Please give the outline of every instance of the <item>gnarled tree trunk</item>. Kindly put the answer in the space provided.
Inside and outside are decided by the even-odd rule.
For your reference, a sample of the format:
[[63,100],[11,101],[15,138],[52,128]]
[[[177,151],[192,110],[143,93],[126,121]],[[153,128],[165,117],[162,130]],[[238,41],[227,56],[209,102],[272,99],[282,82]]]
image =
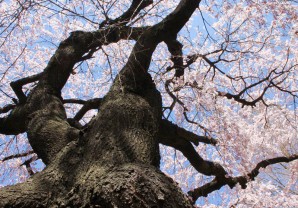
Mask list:
[[[76,31],[71,34],[69,38],[62,42],[42,74],[23,79],[11,84],[19,99],[19,103],[9,116],[0,119],[1,133],[12,134],[27,132],[29,141],[33,149],[47,166],[45,170],[35,175],[25,183],[3,188],[0,192],[1,198],[0,207],[146,207],[192,207],[190,201],[182,192],[174,181],[162,173],[159,169],[159,133],[162,113],[161,109],[162,105],[160,93],[156,89],[148,70],[153,52],[160,42],[169,39],[173,39],[189,18],[200,1],[188,0],[182,0],[174,12],[157,25],[143,28],[129,28],[124,25],[90,32]],[[78,62],[91,57],[94,52],[104,45],[119,41],[121,39],[137,39],[136,44],[126,65],[117,76],[108,94],[95,105],[99,110],[99,114],[83,129],[77,122],[67,119],[60,93],[74,66]],[[38,79],[39,83],[31,92],[27,98],[22,91],[22,85]],[[136,6],[136,12],[153,1],[133,1],[132,8]],[[121,20],[132,17],[125,13]],[[12,125],[15,121],[19,125]]]
[[[33,148],[40,151],[39,155],[48,163],[47,168],[34,176],[25,183],[1,190],[1,207],[124,207],[192,207],[189,201],[173,181],[159,170],[158,132],[161,119],[161,100],[160,95],[151,79],[148,73],[136,74],[135,79],[125,79],[125,73],[132,73],[134,69],[127,67],[117,78],[109,93],[103,99],[99,109],[99,113],[93,120],[91,125],[81,133],[76,131],[65,122],[65,127],[59,123],[63,120],[62,102],[51,97],[47,108],[47,98],[51,96],[45,93],[38,99],[44,107],[39,111],[35,112],[28,125],[28,132]],[[69,138],[69,142],[57,152],[56,147],[49,148],[41,142],[56,141],[58,147]],[[138,83],[143,83],[140,87]]]
[[[0,207],[100,207],[104,208],[113,207],[192,207],[195,200],[227,185],[233,188],[238,183],[243,188],[259,174],[259,170],[273,164],[298,160],[298,155],[269,159],[259,162],[250,173],[235,177],[229,176],[222,166],[211,161],[204,160],[192,146],[202,142],[215,145],[217,140],[203,136],[199,136],[162,119],[162,102],[161,97],[148,71],[152,55],[159,43],[165,42],[171,55],[172,66],[167,70],[176,70],[173,78],[178,78],[184,75],[184,69],[195,61],[200,55],[189,56],[185,63],[183,59],[182,45],[177,39],[177,34],[186,23],[199,5],[200,0],[181,0],[173,12],[156,25],[143,27],[131,27],[127,25],[141,10],[154,2],[150,0],[133,0],[129,9],[116,19],[102,22],[99,29],[93,32],[73,31],[66,40],[62,41],[42,73],[21,79],[10,84],[18,99],[15,103],[0,109],[1,113],[11,111],[7,116],[0,118],[0,134],[15,135],[26,132],[30,143],[34,151],[47,167],[41,172],[36,174],[24,183],[0,188]],[[75,64],[92,58],[93,54],[103,46],[120,41],[133,39],[136,43],[126,64],[116,77],[107,95],[102,98],[96,98],[86,101],[62,98],[61,91],[73,70]],[[189,198],[182,192],[175,182],[159,170],[159,143],[173,147],[181,152],[198,172],[210,176],[215,176],[213,180],[189,192]],[[68,102],[84,104],[74,118],[67,118],[63,104]],[[98,113],[87,125],[83,126],[78,122],[89,109],[98,109]],[[237,95],[226,93],[221,95],[247,105],[253,106],[262,98],[249,102]],[[166,80],[165,89],[173,99],[172,109],[176,102],[186,109],[183,104],[169,89],[170,80]],[[35,81],[39,81],[27,97],[22,90],[22,86]],[[207,63],[215,69],[215,64],[205,57]],[[185,112],[185,119],[189,120]]]

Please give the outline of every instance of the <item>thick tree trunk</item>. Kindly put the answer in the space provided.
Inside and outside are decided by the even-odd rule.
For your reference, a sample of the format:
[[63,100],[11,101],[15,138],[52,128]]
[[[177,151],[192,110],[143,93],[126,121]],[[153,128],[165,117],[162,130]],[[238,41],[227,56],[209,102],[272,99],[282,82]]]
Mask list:
[[[8,116],[0,117],[0,134],[15,135],[26,132],[30,143],[34,151],[47,166],[42,172],[36,174],[24,183],[0,189],[0,207],[12,208],[17,207],[27,208],[38,207],[100,207],[104,208],[115,207],[121,208],[130,207],[171,207],[176,208],[193,207],[192,203],[197,199],[219,189],[224,185],[228,185],[232,188],[239,184],[244,188],[249,181],[253,180],[259,173],[260,168],[265,168],[269,165],[281,162],[288,162],[298,159],[298,155],[293,155],[289,157],[279,157],[262,161],[249,173],[242,176],[230,177],[221,165],[210,161],[204,160],[194,148],[193,144],[197,145],[201,142],[215,145],[217,140],[204,136],[199,136],[162,119],[162,103],[160,94],[152,80],[148,71],[152,55],[159,43],[165,42],[172,56],[173,66],[167,69],[176,69],[175,78],[183,76],[185,68],[200,56],[189,56],[186,65],[184,64],[182,45],[177,39],[177,34],[186,23],[199,5],[200,0],[181,0],[175,9],[160,22],[153,26],[139,27],[126,26],[141,10],[152,4],[153,0],[132,0],[131,7],[124,13],[116,19],[102,22],[99,29],[93,32],[75,31],[71,33],[69,37],[60,43],[58,48],[42,73],[11,82],[11,86],[19,100],[14,99],[15,104],[7,106],[2,112],[11,110]],[[103,98],[95,98],[86,102],[73,119],[67,118],[61,95],[61,91],[77,63],[90,59],[102,46],[124,40],[133,39],[136,43],[126,64],[117,76],[107,95]],[[175,182],[159,170],[159,142],[181,151],[195,169],[202,174],[215,177],[212,181],[188,193],[193,200],[188,199]],[[99,113],[83,128],[79,121],[90,108],[98,108]],[[30,92],[27,97],[22,90],[22,86],[37,81],[39,82]],[[165,84],[166,91],[174,100],[172,108],[176,102],[183,106],[185,105],[169,90],[169,79]],[[230,99],[230,95],[226,93],[226,97]],[[186,121],[190,121],[185,114]]]
[[[11,193],[10,187],[2,189],[0,207],[120,207],[191,207],[191,204],[174,181],[159,171],[159,156],[157,135],[161,116],[161,98],[153,83],[149,74],[143,73],[134,80],[122,80],[120,74],[107,96],[104,98],[98,114],[93,120],[91,125],[82,136],[67,144],[51,161],[48,167],[41,173],[37,174],[25,183],[13,188]],[[51,129],[55,127],[54,123],[48,125],[44,131],[51,132],[51,137],[55,139],[55,132]],[[141,86],[135,85],[135,81],[145,83]],[[29,132],[36,127],[29,127]]]
[[[192,207],[190,200],[185,196],[175,182],[159,170],[159,144],[160,128],[162,113],[161,109],[162,105],[161,96],[147,71],[149,67],[154,50],[159,43],[167,39],[175,39],[178,32],[188,20],[199,4],[200,0],[182,0],[176,9],[162,21],[154,26],[139,29],[124,26],[110,27],[93,32],[74,31],[65,41],[61,42],[57,50],[42,74],[38,76],[39,82],[27,98],[22,91],[22,84],[36,81],[36,77],[25,78],[12,86],[19,100],[17,107],[6,117],[0,119],[0,133],[9,134],[17,134],[26,131],[32,148],[47,166],[45,170],[35,175],[26,182],[18,185],[4,188],[0,190],[1,199],[0,207],[138,207]],[[75,64],[91,57],[93,53],[103,45],[131,38],[137,40],[126,65],[117,76],[108,94],[101,100],[98,114],[88,125],[85,129],[75,128],[67,119],[60,92],[71,73]],[[18,121],[17,125],[11,125]],[[136,0],[133,2],[144,2]],[[144,6],[153,1],[149,1]]]
[[[149,41],[145,38],[137,43],[127,64],[117,76],[108,94],[103,98],[97,115],[89,124],[87,128],[81,131],[70,126],[66,121],[66,117],[62,102],[55,90],[48,81],[41,79],[38,85],[32,92],[27,101],[28,105],[26,108],[31,109],[34,113],[29,114],[27,131],[29,140],[33,148],[48,166],[42,173],[37,174],[25,183],[12,187],[8,187],[0,190],[1,198],[0,207],[132,207],[193,207],[189,201],[174,181],[159,171],[159,146],[158,133],[160,126],[162,113],[161,108],[161,97],[154,84],[149,74],[146,70],[150,63],[151,56],[157,44]],[[138,53],[143,47],[150,48],[146,52]]]

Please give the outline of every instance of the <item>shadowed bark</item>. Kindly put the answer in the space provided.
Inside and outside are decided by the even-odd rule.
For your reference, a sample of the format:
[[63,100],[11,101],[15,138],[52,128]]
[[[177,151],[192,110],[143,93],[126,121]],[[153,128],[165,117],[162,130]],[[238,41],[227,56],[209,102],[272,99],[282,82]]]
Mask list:
[[[100,207],[104,208],[113,207],[193,207],[193,199],[197,199],[203,190],[205,195],[219,187],[227,184],[231,186],[240,183],[242,179],[236,179],[232,182],[226,182],[226,172],[222,166],[216,163],[204,160],[195,150],[192,144],[204,143],[214,145],[218,142],[215,139],[197,135],[177,126],[166,120],[162,120],[162,102],[160,93],[157,89],[148,71],[152,55],[159,43],[164,42],[168,45],[169,50],[172,55],[173,67],[176,71],[175,77],[183,76],[184,70],[182,55],[182,45],[176,40],[177,34],[187,22],[200,3],[200,0],[181,0],[177,8],[159,23],[153,26],[136,28],[125,25],[142,10],[153,3],[149,0],[134,0],[126,12],[114,20],[107,20],[100,24],[100,28],[96,31],[91,32],[77,31],[72,32],[66,40],[62,41],[42,73],[15,81],[10,84],[18,99],[14,105],[9,105],[0,109],[1,113],[11,111],[6,117],[0,118],[0,133],[14,135],[26,132],[30,143],[34,151],[47,166],[42,172],[36,174],[24,183],[2,188],[0,192],[1,197],[0,207]],[[76,63],[92,58],[93,54],[103,46],[126,39],[132,39],[136,41],[135,45],[126,64],[118,74],[108,93],[102,98],[96,98],[86,101],[73,99],[65,100],[61,97],[61,91],[73,70]],[[196,170],[200,173],[214,176],[217,182],[199,188],[191,193],[192,199],[184,194],[173,180],[159,170],[160,157],[159,152],[159,143],[173,147],[182,152]],[[84,105],[73,118],[67,118],[64,103],[75,103]],[[98,114],[85,126],[80,126],[79,121],[89,109],[98,109]],[[23,85],[39,81],[27,97],[22,90]]]
[[[4,188],[0,190],[1,198],[0,207],[192,207],[188,198],[180,191],[175,182],[159,171],[159,146],[158,133],[162,115],[162,109],[161,97],[147,71],[150,64],[152,54],[159,43],[169,37],[176,36],[177,32],[182,28],[198,5],[199,1],[188,1],[182,0],[177,8],[164,20],[155,26],[142,28],[129,28],[122,23],[140,11],[139,3],[142,9],[152,2],[133,1],[132,6],[123,16],[109,23],[114,25],[118,20],[123,22],[117,27],[109,26],[94,32],[75,31],[65,40],[61,43],[42,74],[16,81],[12,85],[19,100],[16,106],[9,115],[0,119],[0,132],[4,134],[17,134],[27,131],[29,141],[34,151],[43,161],[47,166],[45,170],[35,175],[26,182],[22,184]],[[117,76],[109,92],[98,102],[87,102],[73,120],[79,120],[87,110],[94,108],[98,105],[99,113],[83,130],[70,125],[65,112],[61,91],[77,62],[91,58],[94,52],[104,45],[116,42],[122,39],[131,39],[138,38],[127,63]],[[22,91],[22,85],[38,80],[38,84],[27,97]],[[180,23],[175,26],[171,26],[173,21]],[[16,121],[20,122],[17,126],[11,125]]]

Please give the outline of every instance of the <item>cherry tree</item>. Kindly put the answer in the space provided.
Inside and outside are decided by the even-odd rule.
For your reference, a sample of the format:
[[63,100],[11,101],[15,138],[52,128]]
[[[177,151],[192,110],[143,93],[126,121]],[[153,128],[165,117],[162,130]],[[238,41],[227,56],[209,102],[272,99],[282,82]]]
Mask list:
[[298,60],[297,1],[263,0],[258,1],[246,0],[203,1],[199,0],[89,0],[85,1],[73,0],[1,0],[0,5],[0,91],[1,95],[0,122],[0,185],[1,207],[240,207],[295,207],[298,203],[298,139],[297,118],[298,78],[297,64]]

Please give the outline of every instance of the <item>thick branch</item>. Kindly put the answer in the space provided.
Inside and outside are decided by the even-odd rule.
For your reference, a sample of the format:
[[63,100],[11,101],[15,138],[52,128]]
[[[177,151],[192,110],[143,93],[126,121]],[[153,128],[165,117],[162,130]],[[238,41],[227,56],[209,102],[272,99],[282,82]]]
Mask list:
[[102,101],[102,98],[96,98],[94,99],[88,100],[78,112],[75,116],[74,119],[78,121],[90,110],[93,109],[98,109]]
[[216,139],[207,137],[205,136],[201,136],[197,135],[178,126],[174,124],[167,120],[163,119],[160,125],[160,131],[162,134],[162,135],[167,137],[170,138],[170,139],[174,137],[178,139],[186,140],[191,142],[197,146],[199,143],[200,142],[202,143],[216,145],[217,141]]
[[288,163],[290,162],[298,159],[298,155],[297,154],[289,157],[278,157],[261,161],[256,166],[251,172],[245,175],[237,177],[226,177],[216,178],[212,181],[208,183],[189,192],[189,194],[193,199],[195,202],[199,197],[203,196],[207,197],[206,196],[210,193],[216,190],[218,190],[225,185],[229,185],[230,188],[236,187],[234,186],[239,183],[244,190],[247,186],[247,183],[254,180],[258,175],[261,168],[266,168],[267,166],[275,164],[284,162]]
[[65,103],[63,104],[68,103],[72,103],[84,105],[82,107],[77,113],[73,119],[77,121],[79,121],[89,110],[94,109],[98,109],[100,106],[102,102],[102,98],[95,98],[93,99],[88,100],[72,99],[65,99],[61,102]]
[[174,39],[169,39],[171,40],[166,40],[165,43],[167,44],[169,52],[170,52],[172,56],[171,57],[172,63],[173,61],[173,66],[168,68],[167,67],[167,72],[168,71],[174,68],[176,69],[175,73],[175,77],[179,77],[183,75],[185,67],[183,65],[183,54],[182,50],[183,46],[178,40]]
[[104,21],[100,24],[100,28],[107,25],[111,25],[115,24],[120,25],[124,25],[126,24],[136,16],[140,13],[139,12],[145,8],[153,3],[153,0],[133,0],[131,5],[126,12],[125,12],[120,16],[117,18],[113,20],[109,19]]
[[[14,105],[10,105],[10,106],[12,109],[12,110],[9,115],[2,118],[0,118],[0,132],[1,134],[10,135],[16,135],[24,132],[27,130],[27,126],[26,122],[28,113],[28,109],[27,107],[23,105],[19,105],[15,106]],[[8,108],[4,110],[8,110],[10,108]]]
[[6,113],[15,108],[16,106],[17,105],[9,104],[7,105],[2,108],[0,108],[0,115],[2,113]]
[[162,126],[159,132],[159,135],[160,143],[174,148],[180,151],[189,161],[194,168],[200,173],[201,173],[205,175],[214,175],[221,178],[225,176],[226,175],[226,171],[219,164],[204,160],[196,151],[190,142],[181,137],[179,137],[173,128],[176,128],[166,123],[171,127],[169,128],[163,128],[167,126],[166,125]]
[[170,37],[171,39],[176,37],[177,33],[182,29],[194,12],[198,7],[201,0],[181,0],[179,4],[174,11],[170,14],[162,21],[154,27],[158,28],[159,32],[158,35],[164,38],[164,40],[168,39]]
[[19,100],[20,105],[21,104],[25,103],[27,98],[23,91],[22,92],[22,87],[27,84],[30,83],[34,82],[39,80],[42,75],[42,73],[40,73],[28,77],[22,78],[16,81],[11,82],[10,85],[15,93]]

